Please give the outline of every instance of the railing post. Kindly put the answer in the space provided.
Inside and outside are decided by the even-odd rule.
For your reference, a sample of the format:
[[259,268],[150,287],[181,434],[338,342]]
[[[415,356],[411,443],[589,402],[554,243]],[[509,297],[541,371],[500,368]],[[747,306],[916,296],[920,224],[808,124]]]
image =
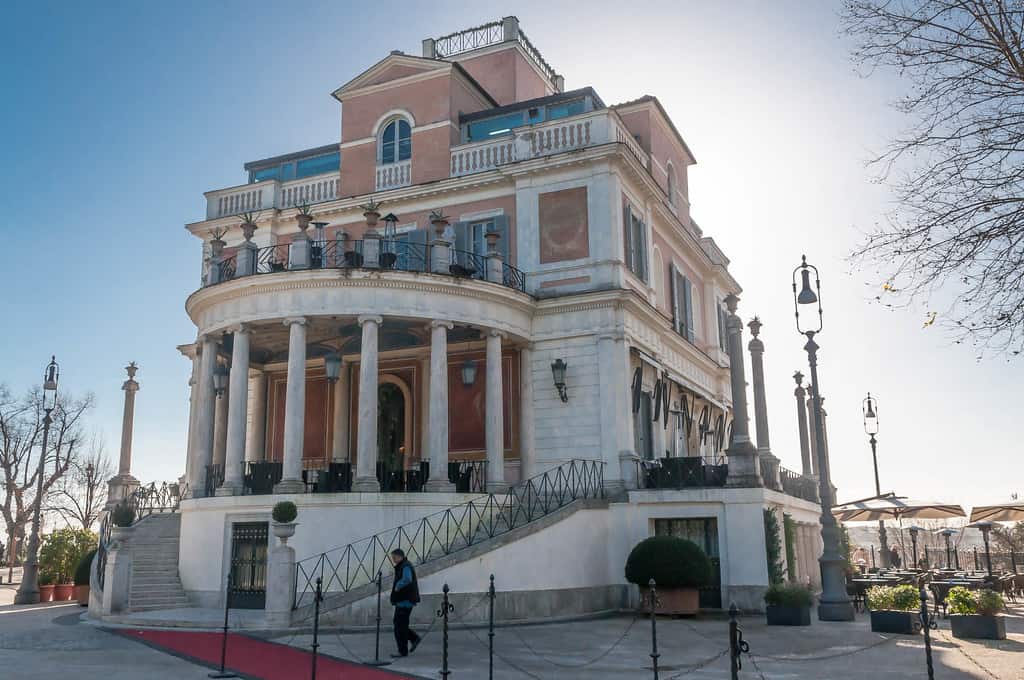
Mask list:
[[382,621],[381,612],[382,580],[382,571],[378,570],[376,581],[377,589],[376,614],[375,637],[375,654],[374,661],[367,665],[380,666],[389,665],[390,661],[382,661],[380,657],[380,643],[381,621]]
[[230,599],[232,584],[232,577],[229,570],[226,580],[224,615],[224,619],[223,623],[220,666],[219,670],[208,674],[208,678],[234,678],[238,676],[233,673],[225,671],[227,639],[229,622]]
[[314,614],[311,663],[311,680],[316,680],[317,661],[319,625],[320,603],[322,600],[322,580],[319,576],[316,581],[316,585],[314,605]]
[[738,611],[735,602],[731,602],[729,610],[729,635],[730,657],[730,680],[739,680],[738,672],[743,667],[740,658],[743,646],[742,635],[738,625]]
[[489,597],[489,630],[488,634],[489,640],[489,665],[488,680],[493,680],[494,662],[493,664],[494,654],[494,619],[495,597],[495,592],[494,575],[490,574]]
[[656,615],[656,610],[659,605],[657,596],[655,579],[651,578],[648,584],[649,590],[648,594],[649,604],[649,611],[651,626],[651,636],[652,647],[650,655],[652,662],[653,676],[654,680],[659,680],[658,660],[660,656],[657,646]]
[[929,615],[927,603],[927,595],[923,586],[920,590],[920,618],[922,629],[924,634],[927,674],[929,680],[934,680],[934,674],[931,645],[930,637],[931,621]]
[[449,597],[449,587],[446,582],[443,586],[443,595],[441,608],[437,610],[436,615],[442,619],[442,668],[440,672],[442,679],[447,679],[450,674],[448,667],[449,620],[449,613],[454,612],[454,606],[450,604]]

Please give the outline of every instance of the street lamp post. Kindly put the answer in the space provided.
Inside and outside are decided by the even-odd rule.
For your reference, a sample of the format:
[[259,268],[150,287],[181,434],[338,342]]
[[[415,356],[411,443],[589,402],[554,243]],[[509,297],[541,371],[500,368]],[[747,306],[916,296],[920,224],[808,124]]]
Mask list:
[[[819,619],[829,621],[850,621],[854,619],[854,610],[847,594],[844,567],[846,561],[840,552],[839,530],[832,512],[832,488],[826,456],[826,447],[819,394],[820,384],[817,368],[817,351],[819,347],[813,338],[823,329],[823,318],[820,297],[820,281],[817,268],[808,264],[804,255],[801,264],[794,269],[792,280],[796,326],[799,333],[808,338],[803,348],[807,351],[811,376],[811,394],[813,406],[819,475],[819,493],[821,509],[821,532],[823,543],[823,551],[819,560],[822,586],[818,609]],[[815,328],[804,329],[800,320],[800,306],[817,304],[817,323]],[[816,277],[813,290],[810,281],[811,270]],[[798,292],[797,279],[798,271],[801,279],[801,286]]]
[[[877,442],[876,435],[879,431],[877,399],[873,398],[869,392],[862,405],[864,428],[869,437],[872,453],[876,490],[876,495],[881,496],[877,457]],[[887,542],[887,535],[884,520],[879,519],[879,539],[881,555],[881,567],[890,567],[890,555]]]
[[991,521],[983,520],[973,524],[982,532],[986,559],[987,571],[989,577],[993,577],[992,566],[990,551],[990,541],[989,537],[993,524]]
[[39,602],[38,578],[39,574],[38,554],[40,537],[39,532],[44,483],[43,481],[49,429],[52,422],[51,414],[56,405],[57,384],[59,379],[59,367],[53,356],[45,369],[43,387],[44,428],[37,477],[37,487],[33,518],[33,527],[29,540],[27,558],[23,568],[22,580],[14,600],[15,604],[33,604]]
[[912,541],[913,567],[915,570],[919,568],[917,543],[918,535],[921,530],[921,528],[913,524],[909,529],[910,536]]

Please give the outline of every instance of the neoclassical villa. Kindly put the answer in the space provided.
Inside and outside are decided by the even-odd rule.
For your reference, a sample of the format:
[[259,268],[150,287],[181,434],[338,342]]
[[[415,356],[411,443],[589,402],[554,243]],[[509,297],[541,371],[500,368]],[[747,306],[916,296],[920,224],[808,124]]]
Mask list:
[[[173,513],[145,515],[107,544],[94,606],[102,616],[165,608],[222,606],[228,575],[234,606],[266,610],[267,622],[294,623],[302,618],[317,576],[329,596],[323,608],[340,620],[364,620],[369,585],[389,548],[404,547],[421,565],[421,589],[436,594],[446,581],[456,593],[483,592],[493,572],[504,618],[534,618],[620,608],[631,602],[622,567],[632,545],[649,535],[669,533],[693,539],[714,559],[716,581],[701,594],[702,606],[758,608],[768,581],[764,510],[775,507],[794,529],[782,556],[793,579],[817,581],[819,506],[806,455],[800,475],[783,469],[769,447],[760,338],[750,341],[756,440],[747,424],[744,325],[736,314],[740,287],[722,251],[691,217],[687,176],[696,159],[656,96],[608,105],[593,87],[569,89],[511,16],[492,23],[423,42],[420,56],[393,51],[334,91],[342,133],[338,142],[246,163],[242,185],[207,192],[205,219],[186,225],[196,244],[197,284],[184,303],[198,336],[177,349],[191,362],[191,399],[180,503]],[[283,499],[298,505],[298,521],[283,536],[271,521],[271,507]],[[565,568],[568,557],[588,570]]]

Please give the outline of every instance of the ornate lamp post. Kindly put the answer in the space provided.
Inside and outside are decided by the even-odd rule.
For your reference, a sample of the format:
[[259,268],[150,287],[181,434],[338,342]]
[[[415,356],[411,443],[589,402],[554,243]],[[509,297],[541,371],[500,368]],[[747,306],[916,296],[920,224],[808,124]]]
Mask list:
[[[876,436],[878,429],[877,400],[868,393],[862,404],[864,430],[868,434],[872,453],[876,490],[876,495],[881,496],[877,459],[877,452],[876,448],[877,442]],[[884,520],[879,519],[879,538],[881,553],[881,567],[890,567],[890,555],[887,542],[887,537]]]
[[945,541],[947,570],[952,568],[952,560],[951,537],[957,532],[953,529],[949,528],[945,528],[938,533],[944,537]]
[[[831,482],[826,456],[826,448],[819,395],[820,382],[817,370],[817,345],[814,338],[823,328],[823,318],[820,297],[820,281],[817,268],[808,264],[804,255],[801,264],[793,270],[792,281],[796,326],[799,333],[807,337],[804,348],[808,355],[811,378],[811,392],[815,425],[814,432],[816,440],[819,477],[819,493],[821,509],[821,532],[823,543],[823,551],[819,561],[820,565],[822,588],[818,609],[819,619],[829,621],[850,621],[854,619],[854,610],[847,594],[844,567],[846,561],[840,552],[839,530],[832,512],[833,503]],[[805,328],[800,322],[800,306],[817,304],[817,322],[813,328]],[[812,269],[815,277],[814,287],[811,286],[810,277]],[[797,277],[799,272],[801,284],[798,290]]]
[[914,563],[912,568],[916,570],[919,568],[918,559],[918,554],[917,541],[919,533],[923,529],[913,524],[909,529],[909,531],[912,543],[912,551]]
[[23,570],[22,580],[14,600],[15,604],[33,604],[39,602],[38,578],[39,574],[38,556],[41,507],[43,499],[43,479],[45,471],[45,461],[48,444],[48,434],[52,421],[51,414],[56,404],[59,367],[53,356],[44,373],[43,389],[44,427],[37,474],[37,487],[33,519],[33,526],[28,545],[28,554]]

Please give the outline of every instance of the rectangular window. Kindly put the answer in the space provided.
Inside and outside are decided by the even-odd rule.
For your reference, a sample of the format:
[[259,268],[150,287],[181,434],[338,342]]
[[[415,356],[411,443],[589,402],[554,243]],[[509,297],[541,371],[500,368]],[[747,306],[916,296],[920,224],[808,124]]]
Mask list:
[[497,136],[510,133],[512,128],[523,125],[524,117],[524,111],[519,111],[512,113],[471,123],[468,125],[468,141],[477,141],[489,139]]
[[722,306],[722,303],[719,299],[716,303],[717,316],[718,338],[719,348],[723,351],[728,352],[727,345],[726,318],[725,311]]
[[676,332],[692,343],[695,341],[694,314],[694,309],[692,289],[692,282],[673,264],[671,268],[670,278],[672,301],[673,326]]
[[493,221],[488,220],[470,224],[471,234],[471,249],[474,254],[484,256],[487,252],[486,240],[484,236],[487,232],[493,230]]
[[280,175],[280,169],[279,165],[274,167],[257,170],[251,172],[251,178],[250,182],[253,183],[269,180],[279,179]]
[[581,114],[585,112],[585,103],[583,99],[582,99],[552,105],[548,107],[548,120],[552,120]]
[[624,207],[624,225],[625,259],[628,268],[643,281],[647,282],[647,246],[646,227],[640,215],[634,212],[627,202]]
[[640,398],[640,409],[633,414],[634,423],[635,452],[644,460],[653,460],[654,456],[653,441],[652,408],[652,401],[650,393],[644,392]]
[[340,152],[299,160],[296,165],[296,176],[299,178],[331,172],[338,171],[340,164]]

